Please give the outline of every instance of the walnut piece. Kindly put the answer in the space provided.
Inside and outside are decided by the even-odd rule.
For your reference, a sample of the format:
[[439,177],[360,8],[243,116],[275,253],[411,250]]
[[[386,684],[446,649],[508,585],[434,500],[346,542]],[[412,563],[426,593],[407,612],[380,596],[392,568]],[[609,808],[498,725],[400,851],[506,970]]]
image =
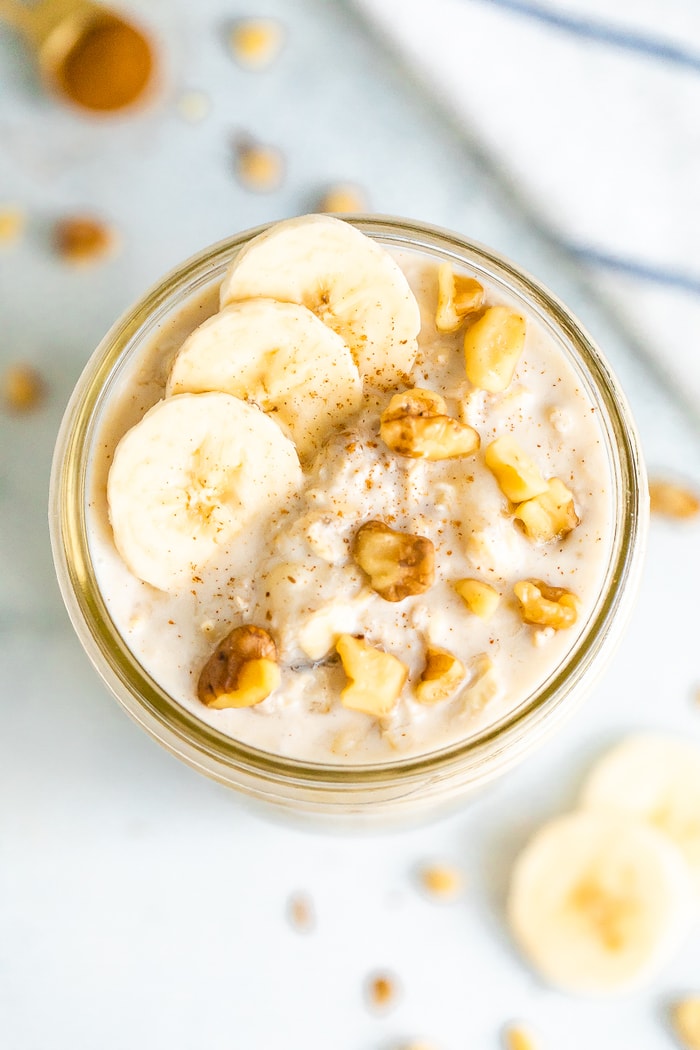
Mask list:
[[64,261],[77,266],[88,266],[100,262],[113,252],[117,244],[117,237],[114,229],[102,221],[89,216],[74,216],[58,221],[55,225],[53,233],[55,251]]
[[574,594],[562,588],[554,587],[536,579],[527,579],[514,584],[514,592],[520,604],[521,616],[526,623],[548,627],[558,630],[568,628],[576,622],[578,611],[578,600]]
[[686,486],[672,482],[660,480],[651,480],[649,484],[650,504],[652,513],[679,519],[691,518],[700,513],[700,497]]
[[578,525],[580,520],[575,510],[573,494],[559,478],[550,478],[547,483],[547,490],[540,494],[519,504],[515,509],[514,518],[521,522],[528,538],[537,542],[544,542],[567,535]]
[[394,530],[381,521],[373,520],[362,525],[356,534],[353,549],[353,557],[362,570],[369,576],[371,586],[384,600],[396,602],[413,595],[424,593],[434,583],[434,546],[428,538]]
[[45,396],[46,390],[44,380],[36,369],[27,364],[17,363],[8,367],[2,375],[0,382],[3,402],[12,411],[18,413],[28,412],[39,406]]
[[272,18],[244,18],[236,21],[229,34],[229,46],[234,59],[245,68],[259,70],[270,66],[280,53],[284,40],[284,31],[281,24]]
[[341,703],[346,707],[380,718],[387,716],[394,708],[407,677],[407,669],[402,662],[392,655],[369,645],[364,639],[345,634],[339,637],[336,647],[349,682],[340,693]]
[[471,455],[480,448],[480,436],[474,428],[447,415],[445,402],[439,395],[431,391],[415,388],[393,396],[380,419],[380,436],[387,446],[397,454],[412,458],[422,458],[431,461],[437,461]]
[[458,685],[464,680],[466,672],[461,662],[450,652],[442,648],[429,646],[426,650],[426,664],[415,690],[416,701],[426,705],[432,705],[440,702],[453,695]]
[[481,308],[484,297],[484,288],[476,279],[454,272],[450,263],[446,262],[438,266],[438,297],[435,321],[436,327],[441,333],[450,333],[456,331],[467,316]]
[[395,1005],[399,992],[399,987],[396,978],[387,973],[381,972],[370,975],[366,983],[366,996],[369,1007],[374,1011],[385,1012]]
[[534,461],[528,456],[511,435],[503,435],[492,442],[485,448],[485,464],[494,475],[504,495],[513,502],[518,504],[535,497],[547,491],[548,485]]
[[315,923],[315,917],[312,899],[307,894],[300,892],[296,892],[289,897],[287,904],[287,914],[290,925],[299,933],[309,933],[314,929]]
[[264,629],[251,625],[243,625],[232,630],[219,644],[205,665],[200,675],[197,690],[198,699],[208,707],[218,709],[231,707],[236,708],[254,706],[265,699],[278,687],[281,678],[276,646],[272,638]]
[[20,240],[24,231],[26,223],[26,216],[23,210],[17,206],[9,205],[6,206],[0,205],[0,246],[9,246]]
[[520,1024],[515,1025],[511,1024],[504,1029],[503,1038],[505,1050],[537,1050],[538,1046],[532,1034]]
[[243,186],[255,192],[271,192],[280,186],[284,177],[284,164],[282,153],[276,147],[260,143],[247,136],[238,138],[235,144],[236,172],[238,179]]
[[672,1008],[671,1015],[674,1030],[682,1046],[688,1050],[700,1050],[700,994],[685,998],[675,1003]]
[[485,582],[470,577],[456,581],[453,585],[455,590],[464,601],[472,612],[484,620],[489,620],[495,612],[501,600],[501,596],[497,590]]
[[507,307],[500,305],[488,308],[480,318],[466,330],[464,341],[465,365],[467,377],[474,386],[492,393],[503,392],[511,382],[525,342],[526,323],[524,318]]
[[431,864],[421,868],[418,873],[421,886],[430,896],[444,900],[450,900],[456,898],[461,892],[463,888],[463,879],[462,872],[454,866],[443,864]]
[[334,214],[355,213],[362,213],[369,210],[368,201],[366,195],[358,186],[348,183],[340,183],[328,187],[319,201],[317,207],[318,212]]

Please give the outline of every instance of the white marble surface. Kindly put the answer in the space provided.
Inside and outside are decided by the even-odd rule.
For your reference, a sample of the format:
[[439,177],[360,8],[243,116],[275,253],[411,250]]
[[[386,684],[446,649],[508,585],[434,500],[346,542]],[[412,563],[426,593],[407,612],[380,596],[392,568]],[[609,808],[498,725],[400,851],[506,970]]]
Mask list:
[[700,234],[700,20],[696,0],[616,0],[614,6],[604,0],[459,0],[353,0],[357,7],[453,118],[462,135],[471,136],[528,210],[546,226],[552,238],[588,265],[597,294],[610,299],[641,349],[651,357],[700,422],[700,355],[687,333],[700,328],[700,269],[697,264],[697,245]]
[[[585,274],[552,246],[478,155],[344,5],[312,0],[267,0],[263,7],[287,26],[286,47],[275,67],[261,75],[237,70],[221,41],[226,20],[264,5],[207,0],[194,5],[154,0],[141,10],[163,30],[173,59],[173,94],[155,114],[104,129],[79,120],[38,95],[14,39],[0,30],[0,198],[25,206],[32,220],[20,246],[0,254],[0,359],[35,361],[50,382],[48,403],[34,416],[0,416],[0,1041],[9,1050],[120,1050],[126,1046],[175,1050],[288,1047],[292,1050],[390,1050],[419,1035],[443,1050],[499,1048],[503,1023],[522,1016],[541,1034],[542,1048],[671,1050],[665,1010],[674,997],[700,985],[700,941],[697,930],[651,987],[611,1001],[578,1000],[542,987],[514,952],[503,921],[503,894],[513,857],[533,827],[569,806],[590,759],[626,730],[655,725],[700,740],[697,592],[700,585],[700,526],[654,522],[640,599],[631,627],[606,677],[578,715],[529,762],[461,811],[434,824],[387,833],[342,835],[271,820],[177,762],[134,726],[105,692],[73,637],[53,580],[45,520],[50,451],[65,400],[91,349],[118,313],[166,268],[208,242],[259,222],[310,209],[321,187],[337,178],[356,180],[367,189],[375,210],[421,217],[491,243],[537,274],[569,303],[605,348],[630,397],[651,467],[700,481],[700,440],[696,429],[625,340],[625,324],[596,297]],[[94,271],[69,272],[50,252],[48,233],[52,219],[72,210],[95,210],[117,224],[124,238],[120,255]],[[240,129],[280,146],[288,160],[285,183],[273,194],[255,195],[236,185],[229,140]],[[415,866],[432,858],[463,867],[466,891],[451,905],[428,901],[417,889]],[[395,1009],[380,1017],[368,1011],[362,994],[366,976],[379,968],[394,972],[402,989]],[[208,119],[191,127],[177,114],[176,95],[187,88],[207,91],[212,103]],[[286,901],[300,889],[313,899],[317,925],[305,936],[289,927]]]

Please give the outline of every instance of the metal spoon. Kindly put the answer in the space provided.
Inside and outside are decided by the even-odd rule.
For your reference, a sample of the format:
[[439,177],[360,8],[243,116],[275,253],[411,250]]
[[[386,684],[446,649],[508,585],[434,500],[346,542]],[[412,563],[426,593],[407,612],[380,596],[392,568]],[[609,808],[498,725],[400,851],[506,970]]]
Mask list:
[[36,57],[40,73],[45,84],[65,100],[85,110],[102,113],[121,111],[143,101],[154,85],[156,66],[153,46],[143,31],[110,10],[90,0],[45,0],[29,5],[19,0],[0,0],[0,17],[19,31]]

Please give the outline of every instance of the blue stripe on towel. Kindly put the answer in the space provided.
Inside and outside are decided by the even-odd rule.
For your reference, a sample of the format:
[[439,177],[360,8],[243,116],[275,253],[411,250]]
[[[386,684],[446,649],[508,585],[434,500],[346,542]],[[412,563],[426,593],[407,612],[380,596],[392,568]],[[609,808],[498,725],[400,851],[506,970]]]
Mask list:
[[566,14],[527,0],[479,0],[493,6],[503,8],[552,26],[575,35],[646,55],[689,68],[700,73],[700,55],[668,42],[609,24],[593,21],[583,17]]
[[592,265],[626,274],[630,276],[700,295],[700,278],[683,272],[656,267],[630,259],[606,253],[592,247],[572,244],[565,244],[566,248],[574,257],[587,264]]

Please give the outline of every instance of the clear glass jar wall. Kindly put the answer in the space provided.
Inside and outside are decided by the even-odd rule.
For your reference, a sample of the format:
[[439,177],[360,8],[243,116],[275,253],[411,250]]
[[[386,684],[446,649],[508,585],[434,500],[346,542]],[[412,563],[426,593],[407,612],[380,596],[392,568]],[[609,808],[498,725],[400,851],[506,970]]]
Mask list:
[[219,284],[234,255],[261,230],[251,230],[209,248],[168,275],[113,327],[91,358],[73,393],[57,440],[50,493],[50,524],[57,575],[69,614],[84,649],[112,693],[131,716],[159,742],[194,768],[252,797],[298,811],[356,817],[415,815],[459,799],[509,769],[555,728],[592,686],[622,632],[635,592],[643,554],[647,517],[646,481],[634,427],[624,398],[602,355],[564,306],[529,276],[488,249],[441,230],[393,218],[367,217],[351,219],[360,230],[389,248],[418,251],[440,261],[462,265],[514,300],[556,337],[596,407],[605,442],[613,490],[614,520],[610,562],[592,614],[567,658],[537,691],[503,718],[456,745],[418,757],[371,765],[329,765],[287,759],[241,744],[210,727],[172,700],[136,661],[113,622],[99,588],[91,561],[86,508],[89,467],[99,419],[123,369],[168,321]]

